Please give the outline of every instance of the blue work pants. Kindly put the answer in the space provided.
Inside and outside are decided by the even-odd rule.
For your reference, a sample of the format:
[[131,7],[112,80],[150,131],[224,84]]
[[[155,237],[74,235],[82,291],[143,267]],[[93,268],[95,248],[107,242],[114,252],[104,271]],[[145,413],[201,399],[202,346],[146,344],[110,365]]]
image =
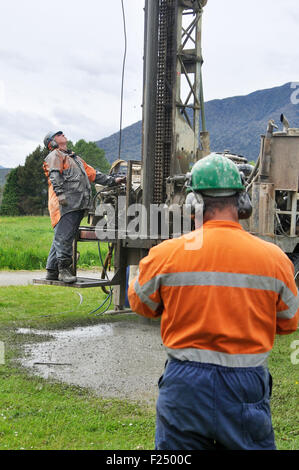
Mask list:
[[233,368],[195,362],[171,360],[167,365],[164,373],[159,381],[159,396],[157,401],[156,436],[156,450],[275,450],[275,444],[270,412],[271,376],[267,368],[259,367]]
[[76,211],[68,212],[62,216],[57,224],[54,229],[54,237],[50,251],[47,260],[46,269],[51,270],[58,270],[58,260],[67,259],[72,259],[73,249],[72,245],[81,222],[85,212],[84,210],[78,210]]

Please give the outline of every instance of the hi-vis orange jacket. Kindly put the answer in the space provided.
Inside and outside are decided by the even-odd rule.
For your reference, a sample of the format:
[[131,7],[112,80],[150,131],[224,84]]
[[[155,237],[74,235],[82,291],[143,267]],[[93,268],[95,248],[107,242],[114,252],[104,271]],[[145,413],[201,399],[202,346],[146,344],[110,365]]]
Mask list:
[[[68,151],[54,150],[45,158],[43,166],[45,174],[48,179],[48,206],[53,228],[65,213],[77,210],[89,209],[91,206],[91,189],[90,182],[94,182],[108,186],[114,184],[115,178],[103,174],[87,164],[85,161],[78,156]],[[59,198],[62,194],[67,203],[66,207],[59,204]]]
[[190,249],[190,235],[166,241],[151,249],[148,255],[139,263],[139,274],[130,284],[128,294],[132,310],[146,317],[161,317],[161,336],[169,357],[181,360],[188,360],[234,367],[251,367],[266,365],[268,355],[273,346],[275,334],[288,334],[294,332],[298,325],[298,295],[294,277],[294,267],[290,260],[277,246],[253,236],[244,230],[240,224],[229,221],[212,220],[203,225],[203,242],[201,248]]

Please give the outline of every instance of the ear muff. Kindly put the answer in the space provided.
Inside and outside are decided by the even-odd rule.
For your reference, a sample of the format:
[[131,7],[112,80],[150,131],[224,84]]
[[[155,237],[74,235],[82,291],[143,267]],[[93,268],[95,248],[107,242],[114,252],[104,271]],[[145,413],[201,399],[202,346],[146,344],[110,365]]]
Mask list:
[[[238,219],[247,219],[251,216],[252,212],[252,205],[251,200],[249,194],[245,191],[243,191],[238,194],[237,205],[238,203]],[[203,198],[201,194],[193,191],[187,195],[185,202],[186,206],[191,206],[191,211],[193,215],[196,210],[202,210],[203,215],[205,211],[205,207]]]
[[192,191],[188,193],[188,194],[185,201],[185,205],[188,209],[189,207],[190,212],[188,212],[188,219],[191,215],[191,230],[193,230],[197,228],[202,225],[203,221],[203,216],[205,209],[204,201],[202,195],[193,191]]
[[185,205],[190,206],[191,206],[192,213],[196,210],[202,210],[204,214],[205,207],[204,206],[204,201],[202,195],[193,191],[187,195],[185,202]]
[[[241,191],[238,195],[238,201],[237,199],[238,207],[238,218],[241,219],[248,219],[251,215],[253,210],[251,200],[249,194],[245,191]],[[246,185],[245,181],[245,177],[244,173],[240,170],[241,179],[244,186]]]
[[49,149],[53,150],[57,148],[58,148],[58,146],[57,142],[53,139],[49,142],[48,147]]
[[247,219],[251,216],[252,212],[252,205],[251,200],[249,194],[245,191],[243,191],[239,193],[238,198],[238,215],[239,219]]
[[203,216],[205,211],[205,206],[203,198],[201,194],[193,191],[189,193],[188,194],[185,201],[185,205],[190,207],[191,211],[191,216],[193,220],[197,219],[197,221],[202,219]]

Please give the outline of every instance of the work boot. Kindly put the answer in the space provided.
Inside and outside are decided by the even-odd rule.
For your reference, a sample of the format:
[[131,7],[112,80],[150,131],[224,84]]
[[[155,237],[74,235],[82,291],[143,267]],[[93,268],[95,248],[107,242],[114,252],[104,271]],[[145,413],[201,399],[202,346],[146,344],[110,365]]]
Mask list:
[[77,281],[77,277],[72,274],[71,267],[72,261],[68,259],[61,259],[63,260],[58,260],[58,266],[59,274],[58,279],[63,282],[66,283],[73,283]]
[[46,280],[58,280],[58,269],[47,269]]

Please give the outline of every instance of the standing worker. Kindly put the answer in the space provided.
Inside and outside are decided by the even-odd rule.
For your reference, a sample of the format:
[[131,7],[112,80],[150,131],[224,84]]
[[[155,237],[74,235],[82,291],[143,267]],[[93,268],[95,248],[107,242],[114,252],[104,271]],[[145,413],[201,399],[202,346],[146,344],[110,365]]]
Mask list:
[[192,198],[203,201],[203,226],[194,231],[203,230],[203,242],[200,248],[189,249],[190,235],[166,241],[151,249],[148,255],[139,263],[139,275],[129,286],[129,300],[133,311],[150,318],[161,317],[161,336],[168,355],[168,360],[164,373],[159,381],[159,394],[156,411],[156,450],[216,450],[220,449],[241,450],[276,449],[271,419],[270,402],[272,379],[267,367],[267,358],[273,346],[275,334],[290,334],[298,328],[298,296],[294,276],[294,267],[286,255],[275,245],[264,241],[246,232],[239,223],[240,214],[246,219],[243,212],[246,195],[239,172],[235,164],[227,158],[216,154],[212,154],[195,163],[191,173]]
[[44,170],[45,174],[48,179],[48,205],[52,224],[55,233],[54,238],[46,264],[47,273],[46,280],[58,280],[68,283],[72,283],[76,281],[76,277],[71,273],[72,257],[72,245],[81,221],[84,216],[86,210],[91,208],[92,199],[90,182],[97,183],[106,186],[111,186],[125,182],[125,178],[116,178],[103,174],[87,164],[84,160],[67,149],[67,139],[61,131],[56,132],[49,132],[44,139],[44,146],[51,151],[44,161]]

